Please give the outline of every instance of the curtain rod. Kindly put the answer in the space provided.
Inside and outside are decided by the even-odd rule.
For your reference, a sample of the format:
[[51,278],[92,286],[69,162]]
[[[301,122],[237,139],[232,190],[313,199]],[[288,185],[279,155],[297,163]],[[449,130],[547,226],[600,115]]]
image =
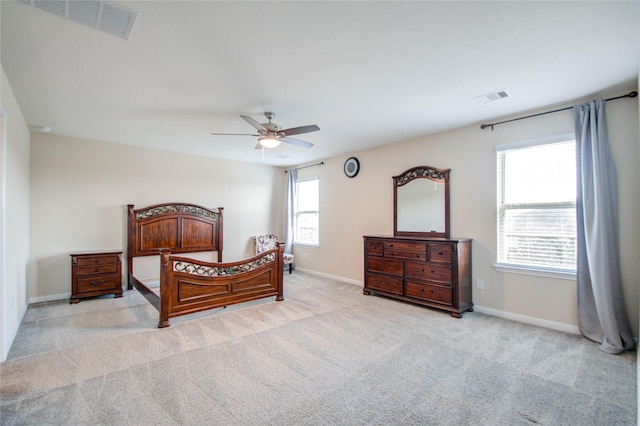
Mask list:
[[[294,169],[295,171],[300,170],[302,169],[311,167],[324,165],[324,162],[321,162],[317,163],[304,166]],[[289,172],[287,171],[289,170],[285,170],[285,173]]]
[[[503,121],[494,123],[484,124],[481,125],[480,128],[483,129],[490,127],[493,132],[494,126],[497,125],[519,120],[535,117],[539,116],[553,113],[568,110],[575,107],[571,106],[567,107],[550,111],[535,114],[517,118]],[[625,98],[633,98],[637,97],[638,93],[637,91],[633,91],[628,94],[606,99],[604,101],[608,101],[615,100]]]

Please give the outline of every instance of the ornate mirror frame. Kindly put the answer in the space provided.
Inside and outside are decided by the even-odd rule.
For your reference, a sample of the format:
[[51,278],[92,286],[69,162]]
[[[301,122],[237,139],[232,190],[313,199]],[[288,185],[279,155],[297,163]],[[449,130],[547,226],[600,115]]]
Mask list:
[[[418,166],[407,170],[398,176],[393,176],[394,186],[394,236],[432,237],[449,238],[450,234],[450,212],[449,185],[450,169],[440,169],[428,166]],[[442,205],[434,207],[443,210],[444,216],[444,229],[419,231],[398,229],[399,208],[404,207],[398,204],[398,188],[408,184],[417,179],[426,179],[443,184],[443,196]]]

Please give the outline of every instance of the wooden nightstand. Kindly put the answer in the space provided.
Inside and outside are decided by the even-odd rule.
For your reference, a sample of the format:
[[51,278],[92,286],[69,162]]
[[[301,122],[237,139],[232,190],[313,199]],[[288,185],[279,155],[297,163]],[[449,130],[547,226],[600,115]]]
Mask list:
[[109,294],[113,294],[117,297],[122,297],[123,292],[121,279],[122,251],[97,251],[93,252],[71,253],[72,263],[72,291],[70,303],[78,303],[81,298],[99,296]]

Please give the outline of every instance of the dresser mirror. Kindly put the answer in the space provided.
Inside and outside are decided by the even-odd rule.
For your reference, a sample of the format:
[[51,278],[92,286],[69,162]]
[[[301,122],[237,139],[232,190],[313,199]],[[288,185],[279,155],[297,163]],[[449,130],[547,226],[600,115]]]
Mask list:
[[439,169],[428,166],[419,166],[410,169],[397,176],[393,176],[394,186],[394,236],[433,237],[449,238],[450,229],[449,222],[449,179],[450,169]]

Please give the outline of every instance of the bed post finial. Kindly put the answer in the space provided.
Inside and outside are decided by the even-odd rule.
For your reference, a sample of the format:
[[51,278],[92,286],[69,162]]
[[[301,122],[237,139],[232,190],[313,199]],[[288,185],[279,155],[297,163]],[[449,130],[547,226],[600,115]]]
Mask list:
[[170,250],[162,249],[159,250],[161,256],[162,262],[162,267],[165,268],[169,266],[169,257],[171,254]]

